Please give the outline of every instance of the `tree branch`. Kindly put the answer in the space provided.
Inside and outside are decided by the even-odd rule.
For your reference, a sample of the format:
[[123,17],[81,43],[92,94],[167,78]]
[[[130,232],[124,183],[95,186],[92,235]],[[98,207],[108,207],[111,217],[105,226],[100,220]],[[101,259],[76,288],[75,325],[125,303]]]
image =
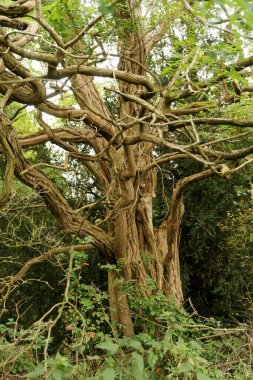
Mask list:
[[54,248],[26,262],[26,264],[13,276],[11,276],[9,282],[5,284],[3,288],[1,289],[0,290],[0,294],[3,295],[8,289],[11,286],[16,282],[22,279],[31,268],[32,266],[42,262],[57,254],[63,253],[67,253],[71,251],[88,251],[96,248],[91,244],[85,244],[83,245],[77,245],[60,247]]
[[[85,66],[81,65],[68,66],[68,67],[64,69],[55,70],[53,74],[48,76],[48,78],[53,79],[61,79],[72,76],[78,74],[82,74],[88,76],[104,77],[111,78],[115,78],[119,80],[123,81],[127,83],[139,85],[146,87],[148,91],[156,92],[156,89],[152,83],[147,77],[129,72],[124,71],[120,70],[117,70],[102,68]],[[1,39],[0,42],[1,44]]]
[[[5,115],[1,115],[0,118],[1,125],[6,134],[6,139],[10,148],[15,156],[15,174],[18,179],[25,184],[36,191],[42,198],[49,209],[59,222],[61,225],[63,230],[69,233],[75,234],[78,233],[79,235],[84,237],[88,235],[92,236],[94,240],[94,246],[95,246],[101,249],[105,252],[112,249],[112,245],[111,240],[103,230],[94,225],[84,218],[83,218],[72,209],[67,201],[60,192],[46,176],[34,168],[30,170],[26,171],[30,167],[23,155],[17,137],[15,136],[15,132],[8,119]],[[5,157],[7,154],[5,146],[1,146]]]
[[249,127],[252,128],[253,126],[253,120],[243,120],[241,121],[236,119],[220,118],[196,118],[192,119],[182,120],[170,121],[168,124],[170,132],[171,131],[178,129],[176,128],[181,128],[192,124],[192,122],[197,125],[201,124],[205,125],[227,125],[245,128]]

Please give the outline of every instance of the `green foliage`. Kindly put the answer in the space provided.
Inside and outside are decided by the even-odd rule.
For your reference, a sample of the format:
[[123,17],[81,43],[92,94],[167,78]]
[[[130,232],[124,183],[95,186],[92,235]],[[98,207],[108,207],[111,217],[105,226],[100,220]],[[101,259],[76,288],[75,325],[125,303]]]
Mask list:
[[[104,16],[102,25],[99,23],[93,27],[92,35],[85,37],[85,53],[87,54],[92,53],[92,47],[93,43],[92,36],[98,34],[102,40],[103,36],[107,36],[109,30],[113,31],[112,25],[109,21],[106,29],[105,24],[110,18],[112,14],[114,14],[115,7],[110,2],[103,0],[88,2],[69,0],[46,0],[43,4],[43,10],[46,18],[49,23],[54,26],[54,28],[64,41],[68,41],[75,37],[77,33],[81,32],[85,25],[87,25],[97,16],[101,14]],[[81,43],[79,47],[77,45],[74,50],[75,53],[79,52],[83,53],[82,48],[83,44]],[[46,43],[44,47],[48,50],[50,48]],[[46,40],[47,36],[45,36]]]
[[7,111],[10,117],[14,117],[14,115],[16,115],[13,121],[13,125],[14,125],[17,131],[19,136],[22,136],[30,134],[37,132],[37,125],[34,114],[31,108],[27,107],[21,107],[19,103],[12,102],[9,106],[8,105]]
[[[33,370],[36,366],[36,357],[39,351],[45,344],[45,338],[43,334],[45,326],[43,322],[35,329],[26,329],[19,326],[17,322],[10,318],[5,324],[0,324],[0,367],[3,372],[10,372],[13,374],[27,373]],[[21,343],[25,341],[25,345]]]
[[251,183],[251,171],[249,170],[228,180],[220,178],[211,178],[192,186],[187,190],[185,198],[186,208],[182,230],[181,253],[182,271],[186,295],[190,296],[195,306],[202,315],[215,315],[220,318],[224,318],[231,321],[235,318],[241,320],[248,320],[252,319],[251,304],[253,292],[253,284],[251,280],[252,244],[251,238],[252,228],[252,202],[250,193]]
[[[80,1],[66,0],[63,1],[59,0],[48,0],[44,2],[43,9],[48,20],[54,27],[57,32],[61,35],[63,39],[69,39],[73,38],[75,34],[78,30],[82,28],[83,24],[83,16],[86,12],[83,13],[79,11],[83,8]],[[89,11],[90,14],[94,9],[92,6]],[[70,23],[72,24],[72,28],[70,28]]]
[[72,366],[69,362],[67,358],[57,353],[55,357],[54,358],[50,358],[47,360],[47,364],[46,368],[44,365],[39,366],[33,371],[27,374],[27,379],[33,378],[37,379],[41,377],[41,375],[46,375],[46,379],[49,380],[59,380],[70,379],[73,371]]
[[114,14],[115,10],[115,5],[113,5],[112,6],[111,1],[105,0],[100,0],[98,9],[101,14],[106,16],[107,15]]
[[[174,379],[190,380],[219,379],[251,379],[253,375],[249,362],[250,358],[249,347],[245,327],[229,330],[213,319],[203,321],[201,318],[193,319],[186,311],[174,305],[174,301],[167,298],[151,285],[147,289],[152,295],[145,298],[130,283],[127,288],[133,315],[138,330],[134,337],[122,338],[114,334],[109,330],[105,331],[103,324],[107,318],[106,310],[93,316],[96,324],[96,336],[93,335],[93,344],[87,353],[87,341],[80,345],[81,338],[90,334],[90,327],[86,313],[103,308],[104,294],[94,295],[100,293],[97,289],[87,288],[88,292],[78,300],[80,306],[77,306],[87,324],[84,331],[80,323],[74,326],[73,314],[67,312],[64,318],[66,323],[72,323],[72,330],[66,332],[66,340],[71,348],[68,352],[63,348],[54,356],[41,360],[35,367],[35,357],[31,355],[35,346],[28,346],[25,340],[21,340],[19,345],[13,346],[30,355],[32,370],[26,367],[26,356],[20,356],[20,373],[25,373],[27,378],[56,380],[71,379],[92,379],[96,380],[105,379],[143,380]],[[12,320],[9,325],[1,326],[1,330],[5,336],[13,336],[14,327]],[[40,339],[40,347],[45,347],[46,340]],[[35,332],[30,329],[29,333],[31,337]],[[10,370],[13,374],[17,370],[12,367]],[[8,349],[8,343],[5,339],[4,343]],[[67,336],[71,331],[71,339]]]

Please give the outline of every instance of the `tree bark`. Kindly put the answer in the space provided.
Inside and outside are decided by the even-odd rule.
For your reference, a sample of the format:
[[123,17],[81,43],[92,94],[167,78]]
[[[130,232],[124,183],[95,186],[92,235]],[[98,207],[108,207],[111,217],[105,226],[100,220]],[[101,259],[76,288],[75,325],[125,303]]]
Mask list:
[[131,312],[128,303],[127,296],[122,289],[121,280],[114,271],[108,271],[108,291],[109,295],[110,311],[112,330],[118,335],[119,331],[125,336],[129,337],[134,335],[134,328],[131,316]]
[[[117,151],[117,170],[112,175],[116,180],[115,192],[120,195],[119,200],[115,202],[112,196],[111,202],[114,206],[113,218],[114,222],[114,239],[115,257],[117,262],[121,261],[123,278],[127,281],[135,281],[137,288],[143,288],[143,296],[148,293],[146,286],[148,276],[154,280],[158,288],[167,295],[173,295],[177,303],[181,305],[183,300],[179,262],[179,244],[180,226],[183,213],[182,200],[174,204],[171,216],[157,231],[153,227],[153,198],[155,194],[157,184],[155,167],[143,175],[140,170],[153,161],[153,143],[141,143],[137,146],[125,146]],[[141,23],[141,15],[140,2],[127,0],[118,16],[120,20],[127,18],[135,22],[134,33],[130,28],[124,29],[124,36],[120,50],[119,70],[142,75],[146,60],[146,55],[144,33]],[[142,110],[140,106],[120,96],[119,101],[120,118],[127,124],[132,122],[134,118],[138,118]],[[138,86],[120,81],[119,87],[121,94],[134,94],[143,89]],[[126,130],[123,137],[132,137],[140,131],[150,131],[148,127],[138,123],[134,128]],[[111,316],[119,320],[120,302],[115,302],[111,308],[117,310]],[[116,279],[111,278],[111,288],[117,288],[112,281]],[[126,334],[130,335],[133,331],[128,330]]]

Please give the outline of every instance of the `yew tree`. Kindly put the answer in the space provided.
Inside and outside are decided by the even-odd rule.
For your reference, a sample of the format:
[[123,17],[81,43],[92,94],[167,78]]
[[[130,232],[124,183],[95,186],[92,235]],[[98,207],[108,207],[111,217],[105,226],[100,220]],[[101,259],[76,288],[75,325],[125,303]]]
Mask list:
[[[174,296],[178,304],[182,304],[183,298],[180,276],[179,253],[180,225],[184,211],[183,191],[190,184],[212,175],[221,175],[226,181],[235,172],[252,161],[250,155],[253,151],[252,131],[253,123],[251,94],[253,90],[251,77],[253,65],[251,19],[252,1],[149,0],[97,0],[91,1],[27,0],[9,1],[0,2],[0,94],[0,135],[1,153],[5,160],[5,169],[0,203],[2,208],[10,197],[14,178],[37,192],[60,225],[64,233],[82,238],[90,236],[93,243],[75,249],[96,249],[109,264],[120,264],[120,272],[110,271],[108,281],[112,320],[115,326],[119,321],[126,336],[134,333],[126,297],[122,294],[118,277],[134,282],[140,290],[150,277],[164,294]],[[172,190],[168,208],[159,223],[154,224],[154,200],[158,187],[157,174],[160,178],[187,161],[197,163],[192,174],[185,177],[171,178]],[[49,168],[74,182],[74,172],[70,169],[73,162],[77,163],[96,189],[96,200],[91,196],[75,203],[69,202],[68,193],[48,173]],[[60,152],[63,164],[30,161],[27,152],[49,142],[52,150]],[[36,114],[35,132],[24,135],[24,112]],[[93,208],[99,208],[101,216],[95,221],[91,216]],[[76,195],[77,188],[69,191]]]

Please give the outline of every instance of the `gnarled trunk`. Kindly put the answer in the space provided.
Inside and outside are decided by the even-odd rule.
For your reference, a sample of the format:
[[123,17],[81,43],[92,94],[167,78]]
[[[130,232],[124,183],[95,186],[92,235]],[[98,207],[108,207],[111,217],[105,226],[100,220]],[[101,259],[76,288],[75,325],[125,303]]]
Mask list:
[[[184,210],[183,203],[182,194],[173,196],[171,210],[168,218],[163,222],[159,228],[154,228],[153,221],[153,196],[155,195],[156,183],[156,173],[149,170],[148,175],[141,177],[140,175],[131,182],[131,191],[127,192],[122,189],[120,201],[115,206],[113,211],[114,227],[114,253],[116,261],[121,263],[122,270],[121,275],[125,281],[134,281],[139,290],[143,287],[143,297],[150,295],[146,285],[148,276],[154,280],[158,288],[165,294],[169,296],[173,296],[178,305],[182,305],[183,297],[180,275],[179,252],[180,226]],[[115,325],[124,323],[120,313],[125,310],[125,318],[130,316],[126,306],[126,300],[119,286],[115,285],[113,281],[118,282],[118,278],[112,275],[109,282],[109,295],[115,297],[111,303],[112,319]],[[131,335],[133,331],[132,325],[128,330],[125,325],[125,335]],[[117,291],[113,293],[112,288],[116,287]],[[130,326],[129,319],[127,325]]]
[[[155,229],[153,223],[153,199],[156,193],[157,180],[155,168],[146,171],[142,171],[147,165],[152,163],[154,147],[152,143],[144,142],[134,145],[125,145],[123,139],[134,136],[141,132],[156,133],[148,126],[139,122],[133,123],[143,112],[141,106],[128,100],[124,95],[135,95],[144,90],[142,86],[119,81],[119,102],[119,117],[125,127],[119,127],[109,123],[110,115],[99,95],[92,80],[82,75],[76,75],[72,80],[72,87],[77,100],[82,108],[90,111],[88,117],[90,122],[100,117],[102,126],[101,130],[103,135],[110,139],[117,134],[121,147],[117,150],[111,145],[107,152],[106,161],[101,160],[96,167],[99,181],[103,175],[103,185],[101,189],[107,200],[107,208],[106,215],[110,232],[114,239],[112,256],[122,269],[119,276],[110,271],[108,283],[112,323],[115,330],[119,324],[123,334],[130,337],[134,332],[131,317],[126,295],[123,293],[119,277],[127,281],[134,281],[139,288],[143,288],[143,296],[149,295],[146,285],[148,276],[153,279],[159,289],[168,295],[173,295],[178,304],[182,304],[182,294],[179,263],[179,244],[180,224],[183,212],[182,201],[178,206],[178,212],[174,212],[160,227]],[[142,24],[140,1],[126,0],[119,6],[117,16],[121,31],[119,50],[120,59],[118,69],[122,71],[141,75],[145,74],[144,70],[147,55],[144,28]],[[106,148],[107,141],[102,139],[97,139],[98,145],[95,153],[103,152]]]
[[[172,294],[179,305],[183,300],[180,276],[179,257],[179,240],[181,219],[183,214],[182,199],[178,205],[173,205],[177,212],[173,212],[169,218],[156,230],[153,224],[153,197],[155,197],[157,184],[155,168],[143,173],[142,169],[152,162],[154,146],[150,143],[143,142],[132,146],[126,145],[117,152],[117,167],[110,177],[115,178],[114,195],[110,200],[113,205],[112,220],[114,224],[114,239],[115,259],[123,264],[122,275],[126,281],[135,281],[137,288],[145,287],[148,276],[154,280],[160,290],[168,295]],[[122,39],[119,52],[120,56],[119,70],[143,75],[146,62],[146,45],[144,29],[141,19],[140,1],[127,0],[118,14],[119,23],[122,19],[124,37]],[[141,115],[143,111],[139,105],[130,101],[125,95],[131,95],[139,94],[143,89],[139,86],[123,82],[119,83],[119,92],[123,95],[119,97],[119,115],[127,127],[122,134],[122,138],[131,137],[146,131],[154,133],[149,127],[141,123],[137,123],[130,128],[131,123]],[[112,318],[117,318],[118,322],[122,324],[119,315],[120,301],[115,300]],[[124,27],[126,19],[135,24],[132,28],[130,26]],[[132,334],[134,329],[128,329],[127,336]],[[114,287],[113,283],[109,282],[110,288]],[[147,295],[146,287],[143,296]],[[115,307],[118,311],[116,314]]]

